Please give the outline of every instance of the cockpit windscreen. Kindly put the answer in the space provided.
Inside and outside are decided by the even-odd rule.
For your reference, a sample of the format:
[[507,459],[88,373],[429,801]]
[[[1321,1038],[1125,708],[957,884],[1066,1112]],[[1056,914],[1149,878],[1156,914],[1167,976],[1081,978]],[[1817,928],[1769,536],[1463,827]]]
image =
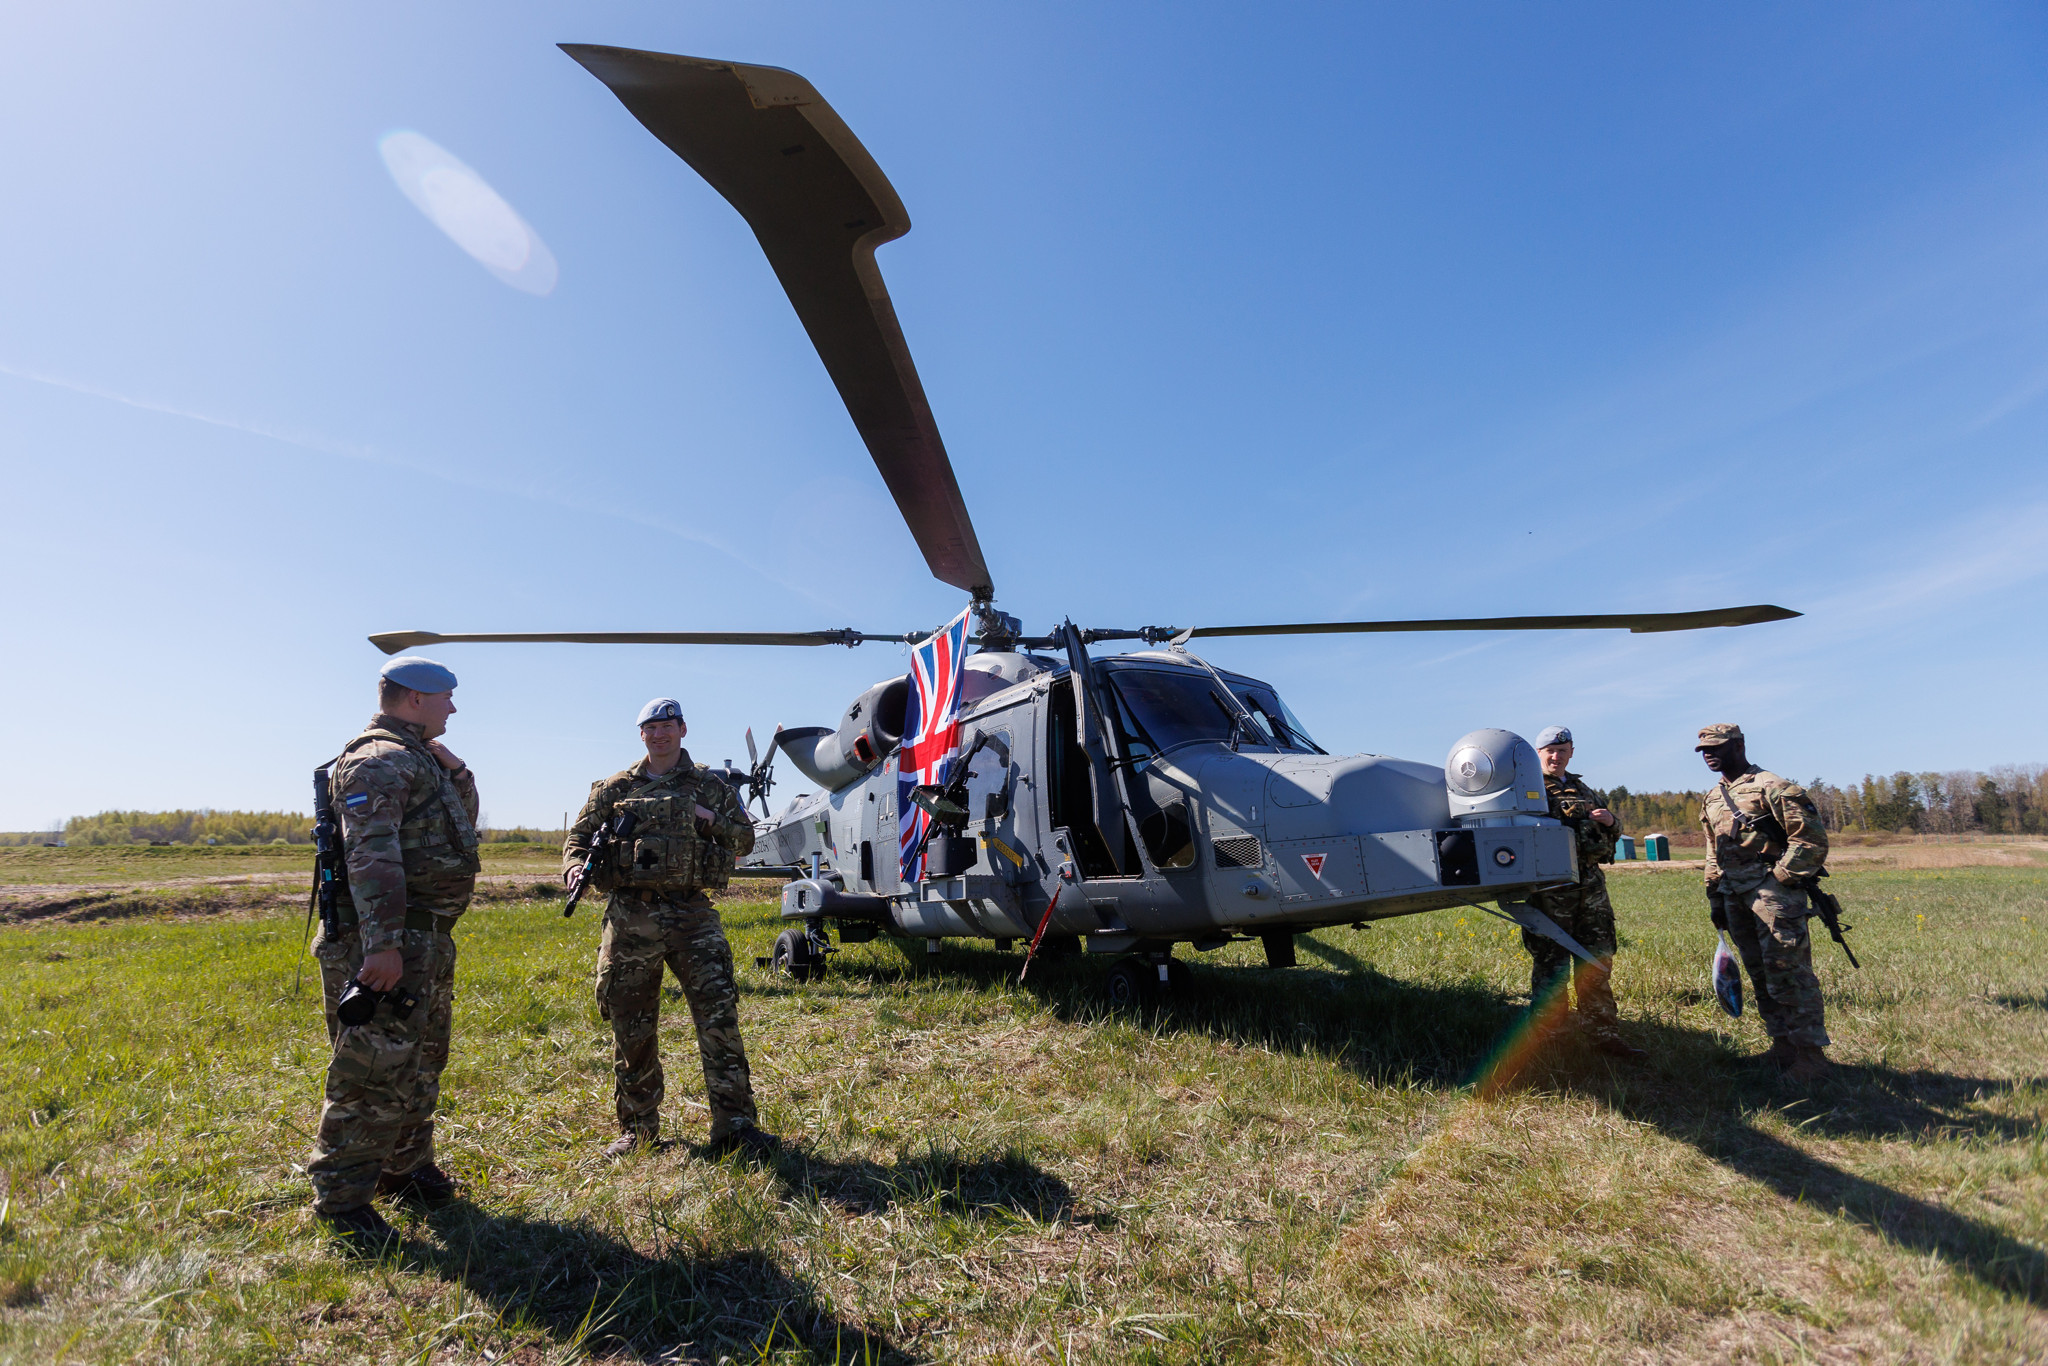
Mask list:
[[1109,673],[1110,687],[1118,703],[1118,725],[1133,763],[1140,763],[1182,744],[1198,741],[1230,742],[1234,736],[1239,745],[1310,754],[1324,753],[1272,689],[1236,680],[1228,684],[1251,718],[1248,726],[1222,694],[1216,680],[1203,671],[1176,669],[1119,669]]

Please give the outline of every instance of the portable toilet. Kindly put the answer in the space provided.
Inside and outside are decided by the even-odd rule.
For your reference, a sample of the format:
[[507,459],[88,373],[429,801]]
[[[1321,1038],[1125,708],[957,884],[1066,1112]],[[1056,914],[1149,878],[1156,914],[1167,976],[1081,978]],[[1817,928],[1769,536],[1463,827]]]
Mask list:
[[1633,837],[1624,835],[1617,838],[1615,843],[1614,856],[1617,861],[1634,861],[1636,857],[1635,844]]
[[1669,861],[1671,856],[1669,836],[1659,833],[1646,836],[1644,840],[1645,856],[1649,861]]

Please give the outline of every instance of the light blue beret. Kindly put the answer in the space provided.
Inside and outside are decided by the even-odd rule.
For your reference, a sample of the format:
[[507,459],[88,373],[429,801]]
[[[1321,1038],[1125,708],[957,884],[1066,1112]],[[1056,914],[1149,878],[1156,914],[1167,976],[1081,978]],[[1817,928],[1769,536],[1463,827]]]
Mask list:
[[645,725],[653,721],[670,720],[683,721],[683,713],[679,702],[672,698],[657,698],[648,702],[641,710],[638,717],[638,724]]
[[1571,731],[1567,728],[1559,726],[1550,726],[1540,732],[1535,742],[1535,746],[1540,749],[1556,745],[1569,745],[1574,743]]
[[451,691],[458,685],[455,675],[443,665],[426,657],[406,655],[391,659],[381,670],[381,678],[421,693],[438,693]]

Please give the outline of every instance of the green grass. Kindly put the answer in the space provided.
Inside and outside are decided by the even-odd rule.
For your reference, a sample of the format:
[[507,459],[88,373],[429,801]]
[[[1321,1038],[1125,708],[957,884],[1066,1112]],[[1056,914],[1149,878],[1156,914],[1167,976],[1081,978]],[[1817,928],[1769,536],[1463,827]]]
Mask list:
[[[590,1000],[597,917],[520,904],[482,908],[463,925],[454,1059],[444,1088],[442,1155],[468,1199],[403,1225],[405,1249],[381,1263],[347,1261],[317,1236],[302,1173],[325,1051],[314,982],[290,994],[300,926],[292,920],[135,921],[0,933],[0,1359],[27,1361],[923,1360],[1157,1361],[2038,1360],[2048,1355],[2047,870],[1838,874],[1864,970],[1818,946],[1843,1076],[1808,1099],[1742,1061],[1764,1045],[1753,1018],[1726,1020],[1706,991],[1711,937],[1693,878],[1668,872],[1614,878],[1624,942],[1616,992],[1648,1065],[1615,1065],[1563,1041],[1496,1099],[1478,1100],[1471,1084],[1515,1025],[1526,962],[1506,927],[1474,910],[1305,938],[1300,969],[1267,972],[1251,945],[1197,957],[1191,994],[1142,1018],[1106,1017],[1094,1003],[1102,962],[1041,961],[1020,989],[1013,954],[876,942],[839,953],[825,982],[797,987],[743,966],[743,1017],[766,1123],[792,1142],[774,1168],[706,1162],[686,1143],[611,1167],[608,1033]],[[700,1139],[705,1120],[686,1011],[672,995],[664,1016],[671,1136]],[[741,963],[766,952],[779,923],[765,904],[724,908]]]

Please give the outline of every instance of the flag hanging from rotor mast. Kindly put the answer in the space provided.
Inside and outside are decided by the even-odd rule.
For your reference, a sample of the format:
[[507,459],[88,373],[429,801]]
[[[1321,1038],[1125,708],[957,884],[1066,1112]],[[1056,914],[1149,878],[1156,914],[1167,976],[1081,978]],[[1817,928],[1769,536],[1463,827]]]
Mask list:
[[912,668],[898,767],[899,861],[903,883],[912,885],[922,877],[925,864],[925,839],[931,817],[912,803],[910,794],[915,786],[945,784],[959,756],[959,705],[961,677],[966,653],[970,607],[932,636],[910,647]]

